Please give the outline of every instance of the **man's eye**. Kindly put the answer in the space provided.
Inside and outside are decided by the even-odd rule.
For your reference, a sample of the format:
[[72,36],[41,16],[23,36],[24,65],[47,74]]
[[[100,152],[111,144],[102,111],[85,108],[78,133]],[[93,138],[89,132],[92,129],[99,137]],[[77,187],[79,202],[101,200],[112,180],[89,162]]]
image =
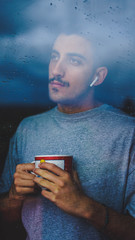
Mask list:
[[75,58],[71,58],[70,61],[71,64],[76,65],[76,66],[81,64],[81,60]]
[[51,61],[57,61],[58,60],[58,56],[53,54],[51,56]]

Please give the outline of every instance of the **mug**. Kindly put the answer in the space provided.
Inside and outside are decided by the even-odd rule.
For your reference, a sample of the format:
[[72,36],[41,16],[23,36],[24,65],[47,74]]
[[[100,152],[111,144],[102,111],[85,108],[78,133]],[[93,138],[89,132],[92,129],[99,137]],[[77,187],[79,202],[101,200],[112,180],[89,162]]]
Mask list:
[[35,168],[39,168],[39,163],[47,162],[48,163],[52,163],[56,165],[62,169],[70,173],[72,172],[72,166],[73,156],[69,155],[38,155],[36,156],[35,157]]

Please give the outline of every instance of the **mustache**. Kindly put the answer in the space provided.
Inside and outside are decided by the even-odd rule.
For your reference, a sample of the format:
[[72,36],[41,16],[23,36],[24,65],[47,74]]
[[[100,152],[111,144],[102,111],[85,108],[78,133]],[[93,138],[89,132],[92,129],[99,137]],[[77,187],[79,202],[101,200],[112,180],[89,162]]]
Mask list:
[[69,82],[63,81],[59,75],[58,77],[54,77],[49,79],[49,83],[54,82],[52,81],[56,81],[67,87],[69,87],[70,83],[69,85]]

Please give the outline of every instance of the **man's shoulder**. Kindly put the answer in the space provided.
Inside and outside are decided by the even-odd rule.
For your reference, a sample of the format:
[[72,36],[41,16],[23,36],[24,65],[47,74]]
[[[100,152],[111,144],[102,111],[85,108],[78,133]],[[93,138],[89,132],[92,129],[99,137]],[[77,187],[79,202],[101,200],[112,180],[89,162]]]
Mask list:
[[43,124],[44,123],[48,121],[46,120],[48,120],[52,117],[55,110],[55,108],[52,109],[42,113],[27,117],[23,119],[19,125],[19,128],[32,126],[33,125]]
[[129,126],[135,128],[135,118],[122,111],[121,109],[108,105],[106,105],[103,112],[104,112],[104,115],[106,119],[107,122],[108,120],[117,125],[117,124],[122,126],[122,128],[125,124],[125,126]]

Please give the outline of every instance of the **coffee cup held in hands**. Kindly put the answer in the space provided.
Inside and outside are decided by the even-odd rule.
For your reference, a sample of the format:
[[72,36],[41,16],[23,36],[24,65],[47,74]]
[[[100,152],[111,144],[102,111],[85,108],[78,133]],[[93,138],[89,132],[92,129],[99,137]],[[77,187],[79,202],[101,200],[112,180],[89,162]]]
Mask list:
[[[72,164],[73,156],[65,155],[39,155],[35,156],[35,168],[39,168],[39,164],[42,163],[46,162],[48,163],[52,163],[64,170],[70,173],[71,175],[72,169]],[[40,185],[41,189],[45,189],[46,191],[46,188],[45,187],[41,187]]]
[[71,173],[72,169],[72,164],[73,156],[67,155],[39,155],[35,156],[35,168],[39,168],[39,164],[44,162],[51,163],[55,164],[56,165],[62,169],[70,173]]

